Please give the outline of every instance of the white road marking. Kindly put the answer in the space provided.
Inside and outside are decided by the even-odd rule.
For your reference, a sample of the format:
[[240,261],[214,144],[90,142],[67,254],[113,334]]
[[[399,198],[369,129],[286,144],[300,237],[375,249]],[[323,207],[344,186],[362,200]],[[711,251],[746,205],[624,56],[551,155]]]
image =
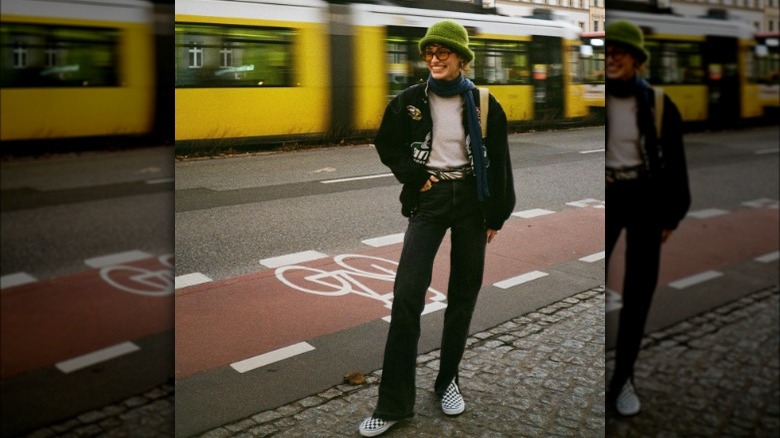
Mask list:
[[503,289],[508,289],[517,285],[532,281],[549,275],[549,274],[544,272],[538,271],[532,271],[527,273],[514,277],[495,283],[494,282],[494,286]]
[[274,268],[321,259],[327,257],[327,255],[313,250],[299,252],[260,260],[260,263],[265,266],[270,268]]
[[554,211],[544,209],[540,209],[536,208],[537,209],[531,209],[512,213],[512,216],[514,216],[527,219],[554,213],[556,212]]
[[[435,301],[425,305],[423,311],[420,315],[424,315],[445,309],[447,306],[447,304],[440,301]],[[381,319],[389,323],[391,320],[391,316],[386,316]]]
[[107,361],[126,354],[140,350],[140,347],[131,342],[126,342],[99,350],[55,364],[58,369],[64,373],[69,373],[94,365],[98,363]]
[[196,285],[213,281],[211,278],[201,273],[196,272],[175,277],[175,289],[177,289]]
[[141,260],[153,257],[153,255],[139,250],[134,250],[125,252],[92,258],[85,260],[85,264],[91,267],[96,268],[119,265],[125,263]]
[[387,246],[403,242],[404,237],[404,233],[397,233],[399,234],[394,234],[380,237],[363,240],[362,243],[374,247],[380,247]]
[[696,285],[716,278],[720,277],[724,275],[722,272],[711,270],[680,279],[670,283],[669,282],[669,286],[676,289],[682,289]]
[[774,252],[763,255],[755,258],[754,260],[763,263],[767,263],[780,259],[780,251],[774,251]]
[[583,257],[579,259],[581,261],[591,263],[601,260],[605,258],[605,251],[600,251],[602,252],[595,253],[588,256]]
[[761,208],[765,207],[770,208],[778,208],[778,201],[773,199],[765,198],[761,198],[755,200],[743,202],[742,205],[754,208]]
[[580,200],[566,203],[566,205],[582,208],[586,207],[601,208],[605,208],[605,202],[603,201],[591,198]]
[[605,150],[603,147],[602,149],[588,150],[583,151],[579,151],[580,154],[587,154],[594,153],[605,152]]
[[0,277],[0,289],[4,289],[25,284],[36,282],[39,280],[26,272],[18,272]]
[[145,183],[148,184],[161,184],[165,183],[174,182],[176,178],[172,177],[163,177],[165,178],[161,178],[146,180]]
[[761,155],[763,154],[780,153],[780,149],[776,148],[771,148],[767,149],[763,149],[755,151],[754,150],[754,154]]
[[312,172],[313,173],[319,173],[328,172],[328,173],[337,171],[335,170],[337,169],[330,167],[326,167],[324,168],[318,169]]
[[715,208],[710,209],[706,209],[695,211],[689,212],[686,216],[691,217],[702,219],[714,217],[730,213],[729,211]]
[[393,176],[392,172],[386,174],[382,174],[372,175],[357,177],[343,178],[339,179],[325,180],[320,181],[321,183],[326,184],[338,183],[372,179]]
[[230,364],[231,367],[240,373],[244,373],[279,361],[284,360],[316,349],[306,342],[301,342],[289,346],[237,362]]

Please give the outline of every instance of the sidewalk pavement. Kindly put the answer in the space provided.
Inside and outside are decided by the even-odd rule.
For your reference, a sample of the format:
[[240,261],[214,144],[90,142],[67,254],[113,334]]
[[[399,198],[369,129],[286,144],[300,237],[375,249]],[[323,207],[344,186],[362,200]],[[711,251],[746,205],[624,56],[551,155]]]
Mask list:
[[[646,336],[635,369],[635,385],[642,404],[642,410],[636,417],[621,418],[612,406],[607,407],[607,437],[632,437],[639,436],[672,437],[707,436],[740,437],[780,437],[780,303],[777,284],[765,290],[759,291]],[[614,365],[614,349],[607,353],[607,376],[611,376]]]
[[[480,437],[527,436],[532,437],[735,436],[776,437],[780,432],[780,296],[776,285],[645,336],[636,371],[637,389],[644,407],[637,417],[619,418],[612,407],[605,407],[605,381],[612,371],[614,351],[607,352],[606,377],[604,344],[604,287],[588,290],[470,337],[461,369],[461,387],[468,407],[458,418],[444,416],[432,391],[438,361],[438,350],[418,356],[418,378],[417,417],[395,425],[385,436],[475,436]],[[326,391],[206,432],[199,437],[306,437],[358,436],[357,425],[374,408],[381,370],[369,374],[365,385],[339,385]],[[68,436],[139,437],[173,436],[173,385],[163,385],[153,391],[32,433],[31,437]]]

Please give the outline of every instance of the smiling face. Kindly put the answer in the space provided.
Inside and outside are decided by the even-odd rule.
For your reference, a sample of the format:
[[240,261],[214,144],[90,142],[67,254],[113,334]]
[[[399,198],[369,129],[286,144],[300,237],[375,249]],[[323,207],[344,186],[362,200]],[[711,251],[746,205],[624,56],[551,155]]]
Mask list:
[[622,45],[612,44],[608,42],[606,46],[606,75],[609,80],[628,80],[635,76],[640,64],[632,52]]
[[460,65],[462,61],[460,57],[456,52],[437,44],[433,44],[425,47],[423,54],[423,59],[425,60],[431,74],[435,80],[450,81],[456,79],[460,74],[461,70]]

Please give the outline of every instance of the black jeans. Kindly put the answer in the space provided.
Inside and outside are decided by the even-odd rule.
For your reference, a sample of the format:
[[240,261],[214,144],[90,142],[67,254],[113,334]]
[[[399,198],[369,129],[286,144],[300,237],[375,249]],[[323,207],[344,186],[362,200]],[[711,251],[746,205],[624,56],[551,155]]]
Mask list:
[[486,230],[477,200],[475,179],[471,177],[463,180],[437,182],[430,190],[420,193],[419,209],[409,221],[393,291],[394,296],[389,330],[385,349],[378,403],[374,415],[385,420],[398,420],[414,416],[416,359],[420,328],[420,317],[424,307],[426,292],[431,283],[434,259],[447,230],[451,229],[450,272],[441,348],[439,373],[434,388],[437,394],[442,395],[453,379],[457,379],[457,371],[464,352],[470,325],[483,277],[486,241]]
[[616,346],[615,370],[608,389],[614,397],[629,378],[633,378],[634,366],[639,353],[647,318],[658,279],[660,259],[661,239],[661,228],[659,218],[659,201],[647,178],[628,181],[618,181],[608,184],[606,188],[606,263],[608,267],[612,252],[622,230],[626,230],[625,272]]

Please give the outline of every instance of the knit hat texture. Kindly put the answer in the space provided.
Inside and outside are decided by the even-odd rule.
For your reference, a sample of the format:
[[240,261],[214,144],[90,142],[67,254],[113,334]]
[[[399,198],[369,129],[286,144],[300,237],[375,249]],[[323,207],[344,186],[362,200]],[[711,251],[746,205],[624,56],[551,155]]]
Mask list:
[[611,23],[605,27],[606,39],[606,44],[613,43],[622,45],[631,50],[642,64],[650,58],[650,54],[644,47],[644,36],[642,30],[636,25],[624,20],[620,20]]
[[418,46],[421,53],[427,45],[437,43],[456,51],[468,62],[472,61],[474,57],[473,51],[468,47],[469,39],[467,30],[461,25],[451,20],[444,20],[433,25],[427,30],[426,34],[420,41]]

